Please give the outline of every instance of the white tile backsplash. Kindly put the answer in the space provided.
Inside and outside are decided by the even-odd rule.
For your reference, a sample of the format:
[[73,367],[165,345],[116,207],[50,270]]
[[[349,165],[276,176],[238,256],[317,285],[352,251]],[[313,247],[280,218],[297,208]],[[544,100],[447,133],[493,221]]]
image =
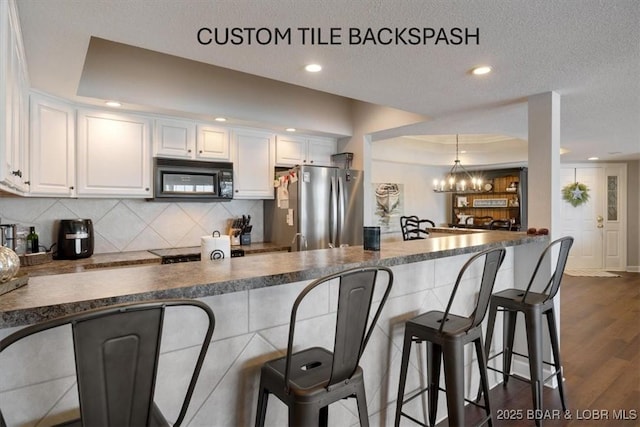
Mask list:
[[7,197],[0,199],[0,218],[3,223],[17,223],[27,230],[29,226],[35,226],[39,236],[41,245],[49,247],[57,240],[57,220],[63,219],[84,218],[92,219],[95,233],[95,244],[94,253],[104,253],[200,245],[200,237],[217,230],[224,234],[228,232],[229,220],[237,216],[250,215],[253,226],[252,235],[252,242],[263,242],[263,200],[235,200],[228,202],[198,203],[172,203],[154,202],[138,199],[82,199]]

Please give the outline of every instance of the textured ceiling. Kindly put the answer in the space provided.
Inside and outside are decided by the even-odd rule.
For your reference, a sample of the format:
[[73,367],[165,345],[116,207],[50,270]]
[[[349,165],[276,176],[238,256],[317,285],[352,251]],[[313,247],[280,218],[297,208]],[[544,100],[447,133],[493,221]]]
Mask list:
[[[362,0],[284,1],[214,0],[209,1],[141,0],[104,1],[100,0],[17,0],[32,87],[71,99],[75,99],[90,35],[343,96],[428,116],[431,121],[378,135],[377,139],[414,135],[489,134],[505,135],[506,139],[527,140],[526,97],[554,90],[561,95],[561,146],[569,151],[561,161],[581,161],[592,155],[607,160],[640,159],[640,3],[634,0],[500,1],[380,1]],[[349,28],[458,27],[479,28],[480,44],[465,46],[428,43],[424,45],[350,45],[346,37]],[[291,44],[204,46],[195,42],[198,28],[243,27],[292,28],[294,38]],[[296,29],[302,27],[322,28],[325,37],[332,26],[343,36],[341,45],[302,45]],[[479,79],[469,75],[469,69],[479,64],[492,64],[495,72]],[[323,73],[310,75],[301,69],[308,62],[323,63]]]

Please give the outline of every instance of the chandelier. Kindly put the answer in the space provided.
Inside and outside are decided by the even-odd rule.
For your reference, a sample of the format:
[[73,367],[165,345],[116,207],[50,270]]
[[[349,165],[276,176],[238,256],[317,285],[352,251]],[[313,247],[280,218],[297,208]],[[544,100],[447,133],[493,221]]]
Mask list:
[[478,192],[482,191],[482,179],[473,176],[462,165],[459,159],[459,143],[458,134],[456,134],[456,155],[454,164],[444,179],[434,179],[433,184],[433,192]]

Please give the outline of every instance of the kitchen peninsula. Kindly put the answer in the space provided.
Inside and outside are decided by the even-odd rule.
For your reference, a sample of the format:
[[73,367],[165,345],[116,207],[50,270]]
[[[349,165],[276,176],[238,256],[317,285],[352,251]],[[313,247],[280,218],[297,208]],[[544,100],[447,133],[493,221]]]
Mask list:
[[[105,270],[97,269],[76,273],[31,277],[28,285],[0,297],[0,328],[0,337],[23,325],[98,306],[160,298],[199,298],[211,305],[216,315],[214,339],[187,417],[189,425],[226,426],[230,425],[247,426],[253,424],[260,364],[285,350],[291,304],[309,280],[351,267],[381,264],[391,267],[395,276],[394,286],[377,328],[362,359],[372,424],[379,425],[392,418],[404,321],[423,311],[444,308],[459,270],[470,254],[492,247],[507,247],[507,256],[499,272],[494,290],[522,285],[522,280],[532,269],[537,255],[548,241],[548,236],[529,236],[523,233],[493,231],[452,235],[412,241],[383,243],[380,252],[363,251],[362,246],[288,253],[282,252],[202,263],[198,262],[164,265],[143,265]],[[312,338],[328,348],[332,341],[329,324],[335,311],[335,302],[324,288],[314,299],[298,328],[303,346]],[[161,374],[164,359],[173,367],[190,356],[191,336],[181,329],[193,329],[196,325],[176,329],[166,340],[173,346],[161,357]],[[24,383],[7,373],[12,379],[1,381],[0,398],[25,402],[36,387],[35,383]],[[178,369],[167,369],[168,380],[160,380],[157,388],[158,404],[166,407],[170,415],[175,400],[170,397],[175,391],[172,384],[182,384]],[[75,405],[69,402],[75,390],[68,387],[40,414],[27,414],[21,423],[49,414],[72,411]],[[331,425],[351,425],[358,419],[355,402],[345,401],[330,409]],[[267,425],[286,425],[286,408],[273,401],[267,414]],[[419,387],[418,363],[416,358],[408,384],[409,390]],[[73,372],[64,371],[48,374],[51,382],[67,377],[73,385]],[[471,395],[478,379],[471,377],[466,390]],[[461,290],[461,298],[471,300],[474,292]],[[420,413],[419,402],[414,402],[413,411]],[[494,342],[502,342],[498,333]]]

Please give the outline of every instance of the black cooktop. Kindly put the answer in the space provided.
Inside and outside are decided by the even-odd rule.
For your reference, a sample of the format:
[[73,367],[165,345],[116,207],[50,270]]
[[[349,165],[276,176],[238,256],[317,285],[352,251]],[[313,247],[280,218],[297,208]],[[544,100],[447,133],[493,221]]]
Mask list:
[[170,248],[149,250],[149,252],[153,254],[161,257],[170,256],[177,256],[200,255],[200,246],[194,246],[192,247]]
[[[166,264],[196,261],[200,261],[201,257],[200,252],[200,246],[195,246],[191,247],[171,248],[149,250],[150,253],[161,257],[161,263]],[[235,257],[243,257],[245,254],[243,249],[239,248],[234,249],[232,248],[230,253],[232,258]]]

